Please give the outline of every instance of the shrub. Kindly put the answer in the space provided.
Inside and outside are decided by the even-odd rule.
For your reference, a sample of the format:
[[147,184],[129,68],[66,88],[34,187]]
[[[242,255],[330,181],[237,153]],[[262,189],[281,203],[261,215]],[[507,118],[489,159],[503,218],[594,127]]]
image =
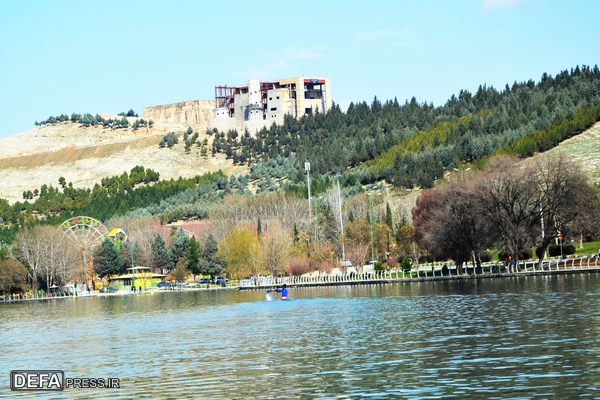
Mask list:
[[567,255],[571,255],[575,254],[576,250],[575,246],[571,244],[566,244],[568,245],[563,245],[563,254]]
[[484,251],[479,254],[479,255],[481,262],[488,262],[492,260],[492,255],[491,253],[487,251]]
[[[520,249],[519,252],[519,259],[524,260],[531,259],[532,255],[532,250],[530,249]],[[498,254],[498,257],[499,261],[506,261],[508,257],[509,254],[504,250],[500,250]]]
[[403,271],[407,272],[411,270],[411,265],[409,260],[410,259],[406,257],[402,260],[401,267]]
[[[552,245],[548,247],[548,249],[549,255],[553,257],[560,256],[561,254],[561,246],[559,245]],[[565,255],[571,255],[575,253],[576,251],[575,246],[571,244],[566,244],[562,246],[562,254]]]
[[532,251],[531,248],[526,248],[528,249],[520,249],[519,252],[519,258],[523,260],[531,259],[532,255]]

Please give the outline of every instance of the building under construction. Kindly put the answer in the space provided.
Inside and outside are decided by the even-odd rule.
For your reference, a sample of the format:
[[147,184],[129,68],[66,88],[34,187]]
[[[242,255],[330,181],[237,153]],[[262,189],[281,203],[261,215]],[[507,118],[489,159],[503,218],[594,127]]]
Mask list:
[[261,82],[257,80],[250,80],[247,85],[237,86],[215,86],[215,98],[216,104],[214,117],[208,121],[208,128],[223,131],[234,129],[241,131],[247,130],[253,134],[264,127],[268,127],[274,123],[282,124],[286,114],[296,118],[317,112],[326,113],[332,106],[329,78],[318,78],[301,76],[266,82]]

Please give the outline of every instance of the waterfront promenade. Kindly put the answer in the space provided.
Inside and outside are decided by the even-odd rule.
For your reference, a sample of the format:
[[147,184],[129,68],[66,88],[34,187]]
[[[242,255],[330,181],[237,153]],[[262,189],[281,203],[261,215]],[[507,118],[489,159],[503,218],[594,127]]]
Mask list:
[[419,268],[408,271],[397,269],[358,273],[322,274],[315,273],[298,276],[289,276],[272,278],[268,277],[261,277],[257,280],[251,279],[240,280],[239,290],[267,289],[285,284],[291,287],[319,286],[354,285],[399,282],[417,282],[421,281],[502,278],[535,275],[575,274],[580,273],[600,273],[600,260],[597,255],[561,259],[557,258],[545,259],[540,266],[539,260],[524,260],[519,262],[514,271],[507,271],[506,266],[500,262],[483,263],[481,267],[463,266],[462,271],[458,271],[456,266],[450,266],[445,263],[421,264]]
[[[595,255],[562,259],[558,258],[545,259],[540,267],[539,260],[524,260],[519,262],[514,271],[508,271],[503,263],[497,262],[484,263],[479,269],[472,266],[463,266],[461,272],[454,266],[450,266],[445,263],[421,264],[418,269],[407,271],[396,269],[357,273],[349,270],[345,273],[333,273],[327,274],[315,272],[311,274],[305,274],[301,276],[261,277],[257,280],[247,279],[236,281],[226,287],[217,286],[206,289],[203,285],[178,288],[173,292],[193,290],[212,290],[233,289],[244,290],[271,289],[285,284],[290,287],[332,286],[355,285],[382,284],[396,282],[411,282],[498,278],[519,277],[523,276],[591,273],[600,273],[600,259]],[[140,293],[123,290],[113,293],[106,293],[92,292],[83,296],[61,295],[54,293],[37,296],[30,294],[17,294],[0,296],[0,302],[16,302],[36,300],[40,301],[81,297],[112,296],[150,294],[165,289],[153,288]]]

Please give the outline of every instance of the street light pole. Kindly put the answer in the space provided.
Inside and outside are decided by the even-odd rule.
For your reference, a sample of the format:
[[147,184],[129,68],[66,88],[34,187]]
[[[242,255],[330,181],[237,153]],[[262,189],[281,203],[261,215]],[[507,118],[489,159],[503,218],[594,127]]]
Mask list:
[[459,172],[460,172],[461,180],[463,183],[464,181],[464,173],[470,170],[471,169],[470,167],[463,170],[460,170],[456,168],[453,168],[454,171]]

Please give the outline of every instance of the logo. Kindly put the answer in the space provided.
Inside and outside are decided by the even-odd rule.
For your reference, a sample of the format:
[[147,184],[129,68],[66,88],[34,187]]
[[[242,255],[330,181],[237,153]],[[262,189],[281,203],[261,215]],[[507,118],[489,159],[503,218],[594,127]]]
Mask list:
[[97,388],[120,388],[120,378],[65,378],[63,370],[15,370],[10,372],[10,386],[12,391],[62,391],[66,389],[76,388],[80,389]]
[[16,370],[10,372],[10,380],[11,390],[16,391],[63,391],[65,379],[64,376],[64,371],[58,370]]

